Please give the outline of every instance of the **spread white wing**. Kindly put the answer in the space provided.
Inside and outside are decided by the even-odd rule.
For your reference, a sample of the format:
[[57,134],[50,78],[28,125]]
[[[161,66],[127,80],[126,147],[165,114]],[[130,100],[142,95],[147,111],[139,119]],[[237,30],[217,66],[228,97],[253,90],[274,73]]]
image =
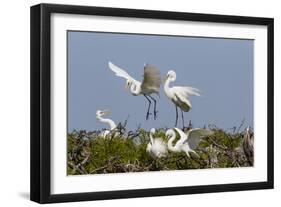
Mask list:
[[144,68],[144,77],[141,86],[142,91],[153,92],[159,92],[161,83],[161,78],[159,69],[157,67],[147,64],[146,64]]
[[192,95],[200,96],[199,91],[198,89],[191,87],[185,87],[175,86],[170,88],[171,92],[174,94],[174,98],[173,101],[177,103],[177,104],[183,111],[188,112],[192,106],[188,98]]
[[173,91],[180,96],[185,97],[183,98],[188,99],[190,95],[200,96],[199,92],[201,92],[197,89],[192,87],[185,87],[176,86],[172,87]]
[[138,81],[131,77],[126,71],[115,65],[111,62],[108,62],[108,65],[110,69],[114,72],[116,76],[124,78],[127,80],[132,80],[130,81],[138,82]]
[[194,150],[196,148],[203,137],[212,135],[214,133],[210,130],[206,129],[194,128],[196,129],[192,129],[188,131],[187,136],[187,140],[185,141],[187,141],[190,148],[190,149]]

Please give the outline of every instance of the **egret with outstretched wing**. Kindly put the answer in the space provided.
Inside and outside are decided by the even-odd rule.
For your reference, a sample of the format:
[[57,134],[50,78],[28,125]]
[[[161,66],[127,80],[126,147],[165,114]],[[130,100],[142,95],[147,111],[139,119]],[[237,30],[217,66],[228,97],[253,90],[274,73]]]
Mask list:
[[197,147],[203,137],[212,135],[214,133],[210,130],[198,128],[192,129],[187,132],[187,134],[185,134],[182,130],[178,128],[174,128],[178,133],[180,135],[180,139],[176,142],[174,146],[173,147],[173,142],[176,138],[176,134],[174,130],[172,129],[167,130],[166,135],[169,140],[168,141],[168,149],[173,152],[185,152],[188,157],[190,156],[189,153],[192,153],[197,156],[199,155],[194,151]]
[[198,89],[191,87],[183,87],[177,86],[171,87],[169,86],[170,82],[174,82],[176,79],[176,73],[172,70],[168,72],[165,78],[164,89],[164,91],[167,97],[174,103],[176,110],[176,118],[175,127],[177,127],[178,117],[178,107],[180,108],[182,117],[183,129],[184,127],[184,118],[183,111],[186,112],[188,112],[191,108],[192,106],[189,100],[189,98],[191,95],[200,96],[199,91]]
[[160,86],[161,82],[161,78],[159,69],[149,64],[145,64],[144,67],[144,71],[143,80],[144,81],[140,82],[136,80],[132,77],[124,70],[113,64],[113,63],[109,62],[108,65],[110,69],[114,72],[116,76],[126,79],[126,89],[130,89],[131,93],[135,96],[141,95],[141,94],[147,99],[149,103],[148,108],[146,115],[146,120],[148,120],[150,113],[151,99],[154,103],[154,119],[156,119],[157,115],[156,105],[157,103],[156,99],[150,95],[154,93],[159,94]]

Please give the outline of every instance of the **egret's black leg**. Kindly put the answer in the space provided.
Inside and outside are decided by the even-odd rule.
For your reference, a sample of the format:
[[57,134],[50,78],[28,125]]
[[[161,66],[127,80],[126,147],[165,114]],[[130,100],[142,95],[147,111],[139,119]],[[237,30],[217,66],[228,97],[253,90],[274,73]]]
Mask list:
[[176,118],[175,127],[177,127],[178,115],[178,110],[176,105],[175,104],[176,112]]
[[182,109],[181,111],[182,118],[183,130],[184,128],[184,117]]
[[148,101],[149,102],[148,109],[146,115],[146,120],[150,119],[149,118],[150,113],[151,115],[150,111],[151,101],[145,94],[144,96]]
[[155,99],[151,96],[149,94],[149,96],[154,102],[154,120],[156,120],[158,111],[156,110],[156,106],[157,102],[156,99]]

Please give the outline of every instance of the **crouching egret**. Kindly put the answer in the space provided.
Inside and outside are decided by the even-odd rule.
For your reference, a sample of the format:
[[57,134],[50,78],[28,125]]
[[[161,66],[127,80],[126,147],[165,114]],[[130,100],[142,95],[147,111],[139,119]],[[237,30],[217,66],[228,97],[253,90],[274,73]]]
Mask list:
[[167,148],[165,142],[160,138],[153,138],[154,133],[155,135],[155,130],[153,127],[150,131],[150,141],[147,146],[146,151],[154,157],[157,158],[165,157],[167,153]]
[[96,112],[96,116],[97,120],[98,120],[103,123],[108,124],[110,129],[109,130],[107,129],[101,132],[99,136],[104,137],[104,138],[114,130],[115,130],[117,126],[116,125],[114,121],[110,119],[106,118],[102,118],[105,116],[109,114],[110,114],[110,110],[97,110]]
[[214,133],[211,131],[206,129],[202,129],[198,128],[192,129],[187,132],[187,134],[185,134],[182,130],[178,128],[174,128],[179,134],[180,135],[180,139],[178,140],[174,146],[173,147],[173,142],[176,138],[176,134],[174,130],[172,129],[167,130],[166,132],[166,136],[169,140],[168,141],[168,149],[172,152],[185,152],[188,157],[190,157],[190,154],[188,153],[192,153],[198,157],[198,155],[194,150],[198,145],[201,140],[202,137],[211,135]]
[[144,71],[143,80],[144,81],[140,82],[131,77],[126,71],[122,69],[110,62],[109,61],[108,65],[111,70],[115,73],[115,75],[126,79],[126,89],[130,89],[132,95],[137,96],[142,94],[147,100],[149,103],[146,115],[146,120],[148,120],[150,113],[151,99],[154,103],[154,119],[158,118],[157,117],[157,112],[156,108],[157,100],[150,95],[154,93],[159,94],[160,86],[161,82],[161,78],[159,69],[151,65],[147,64],[144,65]]
[[172,70],[168,72],[165,78],[164,85],[164,91],[167,97],[174,103],[176,110],[176,118],[175,127],[177,127],[178,117],[178,107],[180,108],[182,117],[183,129],[184,127],[184,118],[183,111],[186,112],[188,112],[191,108],[192,106],[188,98],[192,95],[200,96],[199,91],[198,89],[191,87],[181,87],[179,86],[169,87],[170,82],[174,82],[176,79],[176,75],[175,71],[172,71]]

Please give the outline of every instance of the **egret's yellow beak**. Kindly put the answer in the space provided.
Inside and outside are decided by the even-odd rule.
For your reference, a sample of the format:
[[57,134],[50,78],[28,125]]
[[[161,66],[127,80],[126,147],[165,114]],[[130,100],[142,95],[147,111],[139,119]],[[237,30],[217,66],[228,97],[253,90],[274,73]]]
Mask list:
[[103,115],[107,115],[110,114],[111,111],[108,109],[104,110],[103,111]]

